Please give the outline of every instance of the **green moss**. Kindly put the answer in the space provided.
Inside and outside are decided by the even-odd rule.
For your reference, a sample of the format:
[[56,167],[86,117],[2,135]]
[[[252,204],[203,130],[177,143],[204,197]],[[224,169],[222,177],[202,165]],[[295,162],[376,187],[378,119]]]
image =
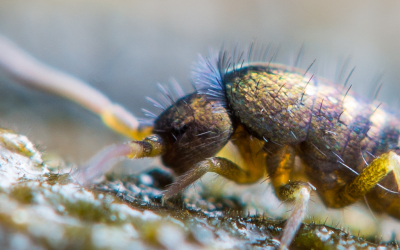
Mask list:
[[121,222],[117,213],[113,212],[110,208],[109,204],[102,202],[98,204],[88,201],[81,200],[77,200],[73,202],[68,200],[64,200],[64,202],[60,202],[65,206],[65,210],[67,214],[78,218],[84,221],[90,222],[103,223],[108,223],[117,224]]
[[159,227],[163,225],[163,223],[159,222],[151,222],[143,224],[142,223],[140,230],[142,239],[145,240],[152,245],[157,246],[161,246],[158,241],[157,236],[157,232],[159,228]]
[[92,231],[90,227],[68,227],[66,231],[65,230],[64,238],[67,239],[66,244],[63,249],[85,249],[89,250],[93,249],[97,249],[93,244],[91,239],[92,235]]
[[10,197],[17,200],[22,203],[25,204],[29,204],[33,203],[34,198],[34,194],[31,188],[24,185],[16,185],[14,186],[13,186],[10,193]]
[[[56,248],[48,241],[51,239],[44,237],[33,237],[35,242],[40,245],[46,249],[86,249],[90,250],[99,248],[94,247],[92,243],[91,234],[92,232],[90,227],[81,227],[68,226],[64,227],[65,231],[63,238],[64,238],[63,242],[64,244],[60,245]],[[29,230],[25,224],[19,224],[14,222],[11,216],[4,214],[0,213],[0,228],[3,227],[2,230],[6,230],[8,235],[11,236],[17,233],[21,234],[22,233],[26,235],[32,235]],[[4,236],[5,231],[2,231]]]
[[45,175],[47,178],[47,183],[50,185],[60,184],[62,185],[67,184],[73,182],[73,181],[68,173],[66,174],[61,174],[49,173]]
[[[354,236],[349,233],[342,230],[338,229],[325,225],[317,225],[312,223],[310,224],[303,224],[300,229],[296,237],[291,246],[291,249],[313,249],[330,250],[342,248],[343,249],[347,249],[351,248],[356,249],[367,249],[367,247],[374,248],[378,247],[378,244],[368,242],[361,238]],[[394,244],[387,245],[388,249],[396,249]]]

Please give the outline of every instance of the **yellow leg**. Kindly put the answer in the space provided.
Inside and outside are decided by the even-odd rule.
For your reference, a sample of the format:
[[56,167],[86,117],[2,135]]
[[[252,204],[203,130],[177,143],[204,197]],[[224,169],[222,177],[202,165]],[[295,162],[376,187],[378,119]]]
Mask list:
[[141,141],[133,141],[121,144],[115,145],[110,146],[106,148],[98,153],[82,167],[73,173],[72,172],[72,176],[77,182],[81,184],[85,184],[90,182],[94,179],[99,177],[112,168],[116,163],[122,159],[133,159],[149,157],[153,157],[161,155],[165,152],[165,145],[162,139],[157,135],[152,135],[147,137]]
[[286,195],[281,195],[281,187],[282,187],[290,182],[291,177],[295,162],[295,149],[290,146],[282,146],[284,147],[274,145],[267,148],[269,152],[266,161],[267,172],[269,176],[275,191],[278,198],[283,201],[287,199]]
[[250,172],[254,179],[253,182],[257,181],[260,178],[265,174],[265,160],[266,154],[264,150],[262,149],[262,145],[258,139],[253,138],[249,135],[247,131],[245,131],[243,127],[239,126],[236,130],[231,140],[233,144],[237,147],[241,156],[244,160],[245,164],[243,167],[249,172]]
[[206,172],[214,172],[228,179],[240,184],[246,184],[253,183],[262,177],[264,173],[258,172],[255,173],[250,171],[245,170],[232,162],[224,158],[217,157],[213,157],[198,163],[191,168],[191,170],[179,177],[177,181],[170,186],[164,193],[163,200],[167,199],[178,193],[190,185],[203,176]]
[[280,200],[285,201],[293,202],[293,206],[291,210],[291,213],[288,218],[281,238],[281,249],[287,249],[294,237],[306,214],[306,213],[311,191],[316,189],[311,184],[298,181],[291,181],[293,168],[295,163],[295,149],[290,146],[280,146],[273,144],[266,144],[266,150],[268,153],[266,160],[267,171],[276,194]]
[[179,179],[164,192],[163,199],[167,199],[178,193],[190,185],[203,176],[206,172],[214,172],[222,176],[239,184],[249,184],[255,182],[264,176],[265,172],[265,155],[257,139],[252,139],[248,133],[240,126],[239,126],[232,137],[232,142],[238,149],[240,154],[247,164],[242,167],[222,157],[213,157],[200,162],[195,165],[187,172],[178,178]]
[[334,207],[343,207],[353,203],[357,201],[362,198],[365,194],[378,184],[386,175],[393,171],[396,183],[397,183],[398,191],[400,190],[400,156],[393,152],[389,152],[381,155],[377,158],[372,161],[354,180],[338,190],[333,190],[326,193],[330,204]]

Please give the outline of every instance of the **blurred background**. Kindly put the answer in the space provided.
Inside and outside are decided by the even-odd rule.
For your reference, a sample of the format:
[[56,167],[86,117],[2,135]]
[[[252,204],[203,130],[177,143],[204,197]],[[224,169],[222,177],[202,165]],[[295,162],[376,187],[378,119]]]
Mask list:
[[[261,43],[270,43],[280,48],[277,60],[283,63],[293,62],[301,46],[306,45],[302,67],[306,68],[313,60],[317,59],[316,70],[331,79],[334,75],[338,64],[350,56],[350,68],[357,67],[350,81],[354,90],[365,96],[377,75],[384,73],[384,85],[378,98],[397,109],[399,100],[400,58],[400,1],[320,1],[316,0],[290,1],[190,1],[84,0],[0,0],[0,32],[43,62],[83,79],[138,116],[143,116],[140,109],[151,107],[145,100],[145,96],[155,97],[157,82],[166,83],[173,77],[181,83],[186,91],[193,91],[189,80],[192,63],[197,60],[198,53],[206,54],[210,48],[220,48],[223,43],[231,44],[239,41],[247,45],[254,37]],[[60,156],[67,161],[80,164],[104,146],[125,140],[124,138],[107,129],[96,116],[76,105],[62,99],[19,86],[0,71],[0,125],[26,135],[50,154]]]

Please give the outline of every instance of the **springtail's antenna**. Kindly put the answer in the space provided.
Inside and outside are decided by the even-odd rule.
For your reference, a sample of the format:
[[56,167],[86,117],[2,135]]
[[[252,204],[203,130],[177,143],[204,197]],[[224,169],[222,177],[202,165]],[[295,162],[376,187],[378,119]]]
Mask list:
[[17,82],[26,86],[48,92],[63,97],[80,105],[98,115],[108,127],[121,134],[128,137],[138,140],[151,133],[152,128],[140,123],[137,118],[119,104],[114,103],[102,93],[91,86],[82,80],[53,68],[39,61],[23,50],[6,38],[0,35],[0,69],[6,71],[13,78],[17,80]]

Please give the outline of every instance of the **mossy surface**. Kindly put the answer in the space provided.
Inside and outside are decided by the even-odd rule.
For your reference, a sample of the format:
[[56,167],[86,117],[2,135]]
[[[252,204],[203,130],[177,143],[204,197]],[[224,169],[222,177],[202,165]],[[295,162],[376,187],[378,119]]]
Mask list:
[[11,189],[10,196],[17,200],[23,204],[31,204],[34,200],[34,196],[35,194],[33,193],[31,188],[23,185],[16,185]]
[[[173,181],[169,173],[161,170],[152,170],[146,173],[120,178],[109,176],[103,182],[85,188],[75,183],[66,172],[50,173],[44,165],[37,166],[24,156],[1,147],[0,182],[0,249],[7,249],[279,249],[279,241],[285,221],[272,219],[266,214],[246,215],[246,203],[242,198],[234,195],[224,195],[204,189],[200,183],[197,192],[187,193],[170,200],[162,207],[161,203],[162,190]],[[321,224],[302,224],[302,226],[290,248],[295,249],[378,249],[378,244],[356,237],[345,231]],[[396,249],[395,245],[381,245],[382,249]]]

